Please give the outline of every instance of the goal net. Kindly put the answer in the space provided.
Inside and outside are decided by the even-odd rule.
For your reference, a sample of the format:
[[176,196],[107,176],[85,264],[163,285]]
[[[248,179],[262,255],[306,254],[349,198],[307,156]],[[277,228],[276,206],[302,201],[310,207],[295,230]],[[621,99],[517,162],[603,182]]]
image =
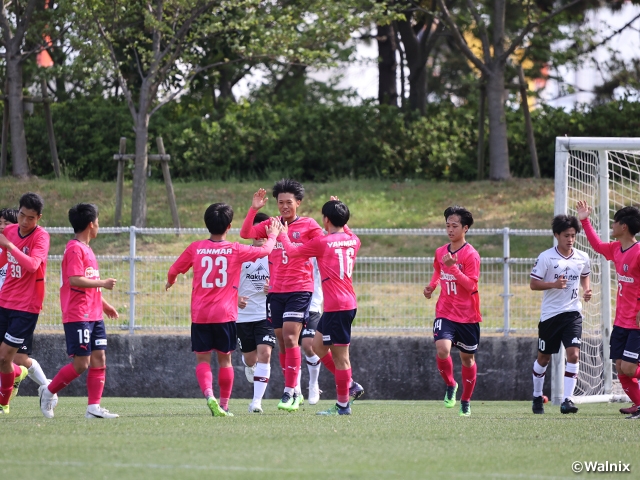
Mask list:
[[[610,241],[610,224],[616,210],[629,205],[640,205],[640,138],[599,138],[557,137],[556,142],[555,167],[555,212],[576,215],[576,201],[585,199],[593,208],[591,223],[603,241]],[[588,253],[591,260],[591,286],[593,293],[591,301],[583,304],[583,327],[580,358],[580,370],[575,395],[576,404],[593,401],[627,401],[628,399],[620,387],[609,359],[609,339],[615,311],[615,290],[617,285],[614,266],[591,248],[584,234],[579,234],[575,247]],[[552,361],[552,400],[555,405],[563,401],[564,351],[557,354]]]

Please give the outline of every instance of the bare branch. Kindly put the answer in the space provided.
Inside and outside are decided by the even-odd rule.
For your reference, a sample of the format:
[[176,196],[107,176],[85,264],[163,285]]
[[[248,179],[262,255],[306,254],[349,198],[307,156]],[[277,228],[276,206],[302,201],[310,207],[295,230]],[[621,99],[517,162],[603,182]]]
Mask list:
[[490,43],[488,33],[486,29],[486,25],[477,11],[474,4],[472,0],[466,0],[467,6],[473,17],[475,21],[480,33],[480,38],[482,45],[483,53],[485,61],[487,61],[491,58],[490,49]]

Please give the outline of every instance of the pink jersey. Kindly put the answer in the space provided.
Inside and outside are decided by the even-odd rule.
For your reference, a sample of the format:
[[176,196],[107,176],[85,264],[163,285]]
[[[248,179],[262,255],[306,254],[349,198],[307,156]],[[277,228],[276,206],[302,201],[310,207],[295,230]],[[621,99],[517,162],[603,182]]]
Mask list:
[[238,313],[238,290],[241,267],[244,262],[252,262],[269,254],[273,249],[276,239],[276,233],[268,236],[268,240],[262,247],[256,247],[223,241],[202,240],[194,242],[185,250],[171,267],[168,273],[168,282],[174,284],[179,273],[185,274],[193,266],[193,277],[191,303],[191,317],[193,323],[223,323],[236,321]]
[[640,308],[640,243],[635,243],[624,251],[619,241],[606,243],[601,241],[588,219],[581,221],[584,231],[591,246],[597,253],[601,254],[608,260],[614,262],[618,283],[616,299],[616,308],[614,325],[629,329],[640,329],[636,323],[636,316]]
[[[286,293],[307,291],[314,292],[313,266],[310,260],[304,257],[290,258],[284,249],[282,243],[278,241],[269,256],[270,283],[269,288],[269,293]],[[315,238],[323,235],[322,229],[315,220],[307,217],[298,217],[288,226],[288,236],[293,245],[300,246]],[[249,239],[266,237],[266,228],[270,223],[270,219],[255,225],[253,223],[257,211],[250,208],[240,231],[241,238]]]
[[[480,273],[480,255],[470,244],[466,243],[455,252],[450,252],[450,243],[436,249],[434,261],[434,273],[429,285],[434,289],[440,282],[441,292],[436,305],[436,318],[443,318],[460,323],[477,323],[482,321],[480,310],[480,303],[478,289],[478,281]],[[442,257],[449,252],[458,257],[457,264],[448,268],[442,261]]]
[[64,253],[61,267],[62,283],[60,290],[60,299],[63,323],[87,321],[98,321],[103,319],[103,311],[101,288],[85,288],[69,285],[70,277],[82,277],[92,280],[99,280],[100,276],[96,257],[91,247],[77,240],[73,239],[67,243]]
[[25,237],[21,237],[18,223],[5,227],[3,234],[16,248],[10,251],[3,250],[0,254],[0,264],[8,263],[5,282],[0,293],[0,307],[32,313],[39,313],[42,309],[45,292],[46,266],[50,240],[49,234],[42,227],[38,226]]
[[352,281],[352,274],[357,254],[361,244],[359,239],[355,234],[346,232],[324,235],[313,239],[304,245],[297,247],[292,244],[288,236],[282,234],[278,237],[282,242],[287,255],[292,259],[301,257],[305,258],[316,257],[322,281],[322,288],[324,296],[324,312],[335,312],[356,309],[357,303]]

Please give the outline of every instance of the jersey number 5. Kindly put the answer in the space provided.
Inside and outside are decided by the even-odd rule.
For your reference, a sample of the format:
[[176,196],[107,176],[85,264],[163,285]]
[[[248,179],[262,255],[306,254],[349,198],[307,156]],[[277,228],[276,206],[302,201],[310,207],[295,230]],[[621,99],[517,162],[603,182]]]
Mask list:
[[337,254],[340,268],[340,280],[344,279],[345,275],[349,278],[351,278],[353,270],[353,257],[355,253],[354,248],[348,248],[344,254],[342,249],[335,249],[335,253]]
[[202,288],[210,289],[214,287],[214,283],[209,281],[213,269],[214,263],[218,268],[219,277],[214,280],[216,287],[224,287],[227,283],[227,269],[228,265],[227,258],[222,256],[215,257],[215,262],[210,256],[203,256],[201,262],[201,266],[206,269],[202,277]]

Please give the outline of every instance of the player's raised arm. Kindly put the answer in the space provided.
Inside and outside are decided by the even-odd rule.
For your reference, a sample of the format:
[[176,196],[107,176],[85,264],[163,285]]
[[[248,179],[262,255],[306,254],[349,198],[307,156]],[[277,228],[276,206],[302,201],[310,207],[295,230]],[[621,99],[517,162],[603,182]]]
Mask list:
[[262,238],[266,237],[265,233],[257,224],[254,228],[254,218],[258,211],[266,205],[268,199],[266,190],[261,188],[261,189],[254,193],[252,200],[252,204],[244,220],[240,230],[240,236],[245,239]]
[[586,201],[577,201],[576,208],[578,214],[578,218],[582,225],[585,234],[589,243],[596,252],[604,255],[607,260],[613,260],[612,244],[602,241],[593,227],[590,222],[589,217],[593,209],[588,205]]
[[[246,262],[251,262],[268,255],[271,253],[276,243],[276,239],[281,230],[279,221],[276,217],[269,218],[269,223],[265,223],[264,225],[265,230],[263,236],[267,236],[267,241],[261,247],[253,247],[245,245],[240,245],[239,254],[241,261]],[[262,223],[257,225],[258,229]],[[257,234],[255,238],[260,237]]]
[[193,263],[193,259],[192,244],[186,249],[174,263],[170,268],[168,272],[167,281],[165,286],[165,290],[168,290],[176,281],[178,274],[184,274],[192,267]]

